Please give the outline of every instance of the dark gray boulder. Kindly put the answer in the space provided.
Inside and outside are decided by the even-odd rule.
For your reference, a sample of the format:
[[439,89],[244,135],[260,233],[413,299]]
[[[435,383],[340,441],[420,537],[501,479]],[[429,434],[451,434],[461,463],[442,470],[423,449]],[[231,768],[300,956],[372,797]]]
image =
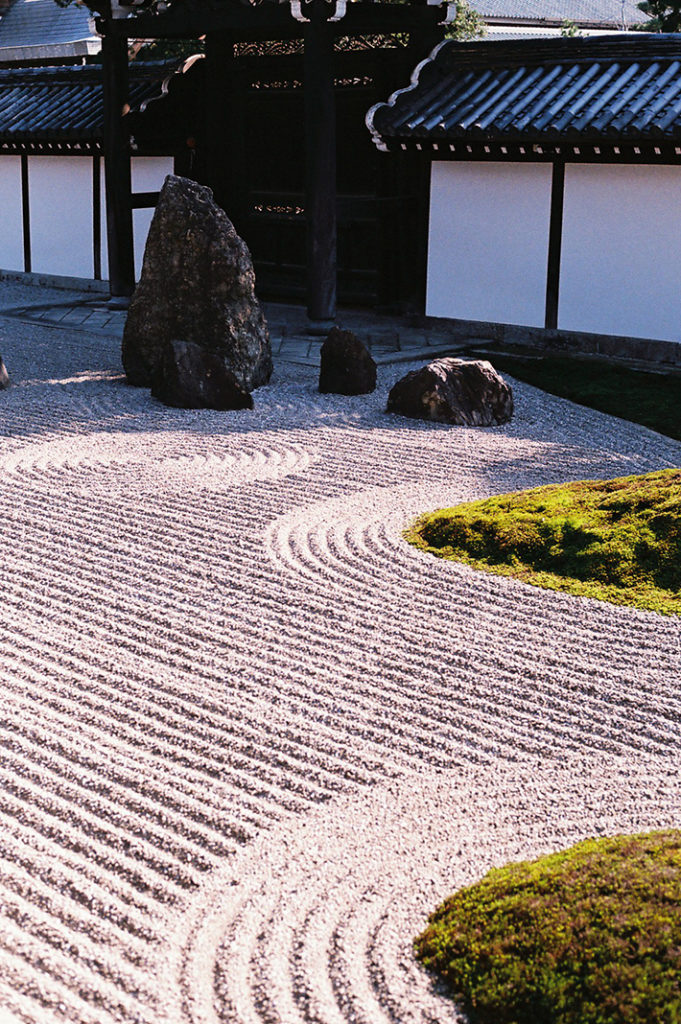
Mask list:
[[156,368],[152,384],[152,394],[166,405],[182,408],[206,408],[223,410],[254,408],[251,394],[240,386],[221,354],[209,351],[191,342],[174,340],[168,343]]
[[367,347],[353,332],[333,327],[320,350],[321,362],[320,366],[319,391],[323,393],[335,393],[345,395],[358,395],[372,392],[376,386],[376,364],[371,356]]
[[0,357],[0,390],[9,387],[10,381],[5,365],[1,356]]
[[481,360],[471,361],[454,358],[444,358],[437,360],[418,370],[409,373],[395,384],[389,394],[387,411],[411,417],[445,423],[470,426],[488,426],[507,422],[513,414],[513,391],[488,361]]
[[272,370],[271,350],[266,322],[254,291],[255,276],[249,251],[224,212],[214,202],[211,190],[190,180],[171,175],[167,177],[161,192],[148,235],[141,278],[131,301],[123,335],[122,358],[128,381],[133,385],[150,386],[166,346],[173,340],[180,338],[222,356],[239,386],[247,392],[269,381]]

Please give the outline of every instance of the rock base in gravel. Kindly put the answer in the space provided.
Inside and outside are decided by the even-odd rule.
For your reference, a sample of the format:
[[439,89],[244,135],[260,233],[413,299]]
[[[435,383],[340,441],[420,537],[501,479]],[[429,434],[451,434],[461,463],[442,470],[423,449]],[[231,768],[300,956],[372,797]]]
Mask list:
[[0,390],[4,389],[9,387],[10,381],[5,365],[1,356],[0,357]]
[[513,415],[513,398],[511,388],[487,360],[470,361],[453,358],[439,359],[416,371],[412,371],[396,383],[389,393],[387,411],[415,418],[464,426],[487,426],[506,423]]
[[218,410],[253,409],[252,396],[238,384],[228,367],[223,356],[217,353],[208,351],[193,343],[175,339],[166,346],[152,384],[152,394],[166,405],[182,408],[206,408]]
[[376,386],[376,364],[371,356],[367,347],[353,332],[333,327],[321,348],[319,387],[320,393],[333,393],[345,395],[353,395],[366,394],[374,391]]
[[170,175],[162,188],[147,239],[141,278],[131,301],[123,336],[122,358],[129,384],[151,386],[166,346],[174,339],[181,338],[222,356],[240,388],[248,392],[269,381],[272,370],[272,358],[267,325],[254,291],[255,276],[249,251],[224,212],[214,201],[211,190],[190,180]]

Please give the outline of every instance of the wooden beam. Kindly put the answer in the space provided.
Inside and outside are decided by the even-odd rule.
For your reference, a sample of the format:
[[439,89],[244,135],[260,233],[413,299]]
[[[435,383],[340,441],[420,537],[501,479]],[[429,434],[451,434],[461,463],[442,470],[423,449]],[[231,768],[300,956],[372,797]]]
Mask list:
[[[204,108],[205,119],[202,144],[205,153],[207,182],[213,190],[216,202],[224,209],[237,231],[248,241],[248,202],[249,178],[246,115],[246,97],[243,76],[236,54],[236,41],[232,33],[211,32],[206,35],[206,90]],[[251,125],[251,130],[258,130],[258,125]]]
[[565,166],[564,161],[556,161],[553,165],[549,233],[546,298],[545,313],[545,329],[556,329],[558,324],[558,314],[563,217]]
[[336,113],[335,104],[333,60],[333,29],[327,20],[330,6],[323,0],[312,0],[306,7],[306,14],[310,20],[304,25],[304,72],[306,148],[307,290],[308,319],[322,331],[335,319],[337,279]]
[[150,191],[148,192],[139,192],[131,194],[131,209],[152,209],[156,207],[160,193],[159,191]]
[[171,6],[167,12],[157,14],[145,12],[129,18],[116,19],[112,22],[114,34],[130,39],[197,38],[209,32],[236,32],[240,38],[280,38],[291,34],[301,36],[301,26],[292,18],[288,4],[263,3],[258,5],[231,3],[210,4],[185,0],[185,2]]
[[[288,3],[243,4],[226,2],[210,3],[199,0],[185,0],[171,6],[167,12],[154,14],[146,12],[129,17],[105,22],[98,20],[98,31],[104,24],[112,26],[111,33],[131,39],[180,38],[196,38],[212,31],[232,32],[239,41],[293,38],[300,38],[304,33],[304,24],[293,18]],[[372,2],[348,2],[346,15],[330,27],[334,35],[389,34],[395,32],[439,32],[437,26],[443,22],[446,12],[445,5],[403,4]]]
[[125,36],[113,34],[109,29],[113,22],[107,21],[102,42],[104,122],[103,143],[105,166],[105,186],[110,289],[112,298],[124,298],[132,295],[135,285],[129,141],[123,118],[128,101],[128,68],[127,41]]

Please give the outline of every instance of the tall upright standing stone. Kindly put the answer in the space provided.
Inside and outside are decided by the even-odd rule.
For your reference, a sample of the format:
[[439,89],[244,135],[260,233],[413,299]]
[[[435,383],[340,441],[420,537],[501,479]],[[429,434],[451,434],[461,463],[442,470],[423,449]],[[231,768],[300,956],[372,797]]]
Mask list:
[[239,386],[247,392],[269,381],[272,370],[272,357],[266,321],[254,292],[255,277],[250,252],[224,212],[214,201],[211,190],[188,179],[171,175],[166,178],[148,234],[141,277],[131,301],[123,336],[122,357],[128,381],[133,385],[150,386],[157,377],[165,348],[173,339],[187,341],[220,355]]

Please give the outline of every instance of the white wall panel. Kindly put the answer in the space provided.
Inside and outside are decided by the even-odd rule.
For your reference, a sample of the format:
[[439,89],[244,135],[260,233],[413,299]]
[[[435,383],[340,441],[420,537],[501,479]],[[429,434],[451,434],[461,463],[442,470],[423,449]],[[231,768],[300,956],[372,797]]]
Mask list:
[[566,170],[559,310],[559,327],[564,329],[676,341],[681,337],[681,167],[649,166],[567,165]]
[[105,174],[105,162],[103,156],[100,159],[100,213],[101,235],[100,243],[101,273],[102,280],[108,281],[109,277],[108,256],[107,224],[106,205]]
[[21,171],[21,158],[17,156],[1,156],[0,161],[0,268],[5,270],[24,271],[22,212]]
[[30,156],[28,162],[31,233],[32,271],[40,273],[90,278],[94,276],[93,242],[92,157]]
[[[131,171],[133,192],[145,192],[160,191],[167,175],[173,173],[173,157],[134,157],[132,161]],[[133,228],[135,259],[135,269],[136,279],[140,277],[145,245],[154,210],[150,209],[133,210]]]
[[438,162],[432,163],[427,296],[427,315],[541,326],[544,322],[552,169],[544,164]]

